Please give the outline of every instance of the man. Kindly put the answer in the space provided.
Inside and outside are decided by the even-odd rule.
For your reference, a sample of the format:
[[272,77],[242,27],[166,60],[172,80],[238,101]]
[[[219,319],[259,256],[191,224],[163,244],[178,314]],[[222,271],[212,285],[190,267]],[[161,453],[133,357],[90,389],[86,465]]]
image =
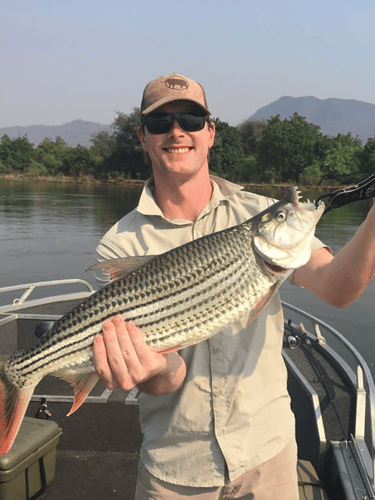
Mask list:
[[[246,316],[211,339],[180,351],[163,355],[148,349],[141,332],[136,326],[118,317],[103,323],[103,335],[97,336],[94,342],[94,365],[99,376],[110,390],[119,387],[128,390],[137,385],[142,391],[139,398],[141,426],[144,436],[141,452],[136,499],[188,499],[215,500],[220,498],[269,499],[297,500],[296,453],[293,418],[286,386],[286,370],[281,356],[283,320],[279,296],[276,295],[257,319],[248,326]],[[138,133],[143,149],[152,167],[153,176],[145,185],[138,207],[118,222],[102,239],[97,249],[97,260],[134,255],[158,254],[199,237],[240,223],[267,207],[270,201],[260,196],[244,192],[239,186],[209,175],[208,154],[214,142],[215,131],[202,87],[196,82],[182,75],[173,74],[156,79],[146,86],[141,106],[142,124]],[[375,273],[375,208],[371,208],[367,218],[351,241],[334,257],[322,243],[315,238],[309,263],[294,273],[292,282],[311,291],[323,300],[338,307],[344,307],[360,295]]]

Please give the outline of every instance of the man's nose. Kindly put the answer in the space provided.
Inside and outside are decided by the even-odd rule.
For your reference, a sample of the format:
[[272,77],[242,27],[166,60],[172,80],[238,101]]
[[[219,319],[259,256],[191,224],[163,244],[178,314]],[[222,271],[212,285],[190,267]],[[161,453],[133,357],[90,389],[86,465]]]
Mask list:
[[177,119],[174,119],[172,125],[171,129],[169,133],[172,134],[179,134],[184,133],[184,131],[181,127]]

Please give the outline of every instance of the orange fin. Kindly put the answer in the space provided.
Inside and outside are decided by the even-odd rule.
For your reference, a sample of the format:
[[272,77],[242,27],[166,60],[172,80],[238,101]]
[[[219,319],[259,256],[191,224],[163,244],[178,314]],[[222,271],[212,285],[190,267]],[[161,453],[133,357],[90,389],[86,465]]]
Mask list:
[[173,347],[162,349],[156,349],[157,352],[163,354],[164,354],[180,350],[184,346],[180,345],[178,345]]
[[13,385],[4,372],[5,360],[1,358],[0,363],[0,455],[7,453],[11,448],[16,437],[35,387],[35,386],[27,388],[21,389]]
[[247,324],[248,325],[254,321],[260,314],[273,297],[279,287],[279,283],[275,283],[270,289],[268,293],[263,297],[262,297],[251,311],[249,315],[249,318]]
[[76,368],[63,369],[51,374],[66,381],[74,387],[74,399],[73,404],[67,416],[69,416],[77,410],[84,402],[99,379],[98,377],[91,367],[80,367]]

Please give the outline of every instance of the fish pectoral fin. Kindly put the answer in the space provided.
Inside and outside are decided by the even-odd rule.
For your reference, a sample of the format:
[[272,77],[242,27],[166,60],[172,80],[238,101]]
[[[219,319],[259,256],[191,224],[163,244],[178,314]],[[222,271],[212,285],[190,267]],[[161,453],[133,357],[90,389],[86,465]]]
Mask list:
[[96,384],[99,378],[93,370],[93,368],[83,369],[81,368],[75,369],[69,368],[71,369],[60,370],[51,374],[66,381],[73,386],[74,392],[74,400],[71,408],[67,416],[69,416],[77,410],[84,402]]
[[3,358],[0,362],[0,455],[7,453],[11,448],[16,437],[35,387],[21,388],[14,386],[7,376],[4,371],[5,360]]
[[116,279],[127,275],[139,269],[156,257],[153,255],[148,255],[146,256],[134,256],[122,258],[105,260],[91,266],[86,270],[101,270],[105,274],[110,275],[111,279]]
[[162,349],[155,349],[155,351],[161,354],[165,354],[177,351],[183,348],[185,346],[179,345],[176,346]]
[[260,314],[266,306],[270,301],[278,289],[279,287],[279,283],[275,283],[270,289],[269,292],[258,301],[251,311],[248,318],[247,325],[248,325],[254,321]]

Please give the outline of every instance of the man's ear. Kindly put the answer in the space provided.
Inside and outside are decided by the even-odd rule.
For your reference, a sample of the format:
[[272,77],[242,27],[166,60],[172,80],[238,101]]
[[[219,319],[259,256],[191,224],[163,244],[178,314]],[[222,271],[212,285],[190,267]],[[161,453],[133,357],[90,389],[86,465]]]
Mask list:
[[146,141],[145,134],[143,127],[139,127],[141,128],[138,128],[137,133],[139,139],[141,143],[142,147],[144,151],[147,151]]
[[215,123],[213,122],[212,121],[208,128],[210,136],[209,139],[209,150],[213,146],[215,138]]

